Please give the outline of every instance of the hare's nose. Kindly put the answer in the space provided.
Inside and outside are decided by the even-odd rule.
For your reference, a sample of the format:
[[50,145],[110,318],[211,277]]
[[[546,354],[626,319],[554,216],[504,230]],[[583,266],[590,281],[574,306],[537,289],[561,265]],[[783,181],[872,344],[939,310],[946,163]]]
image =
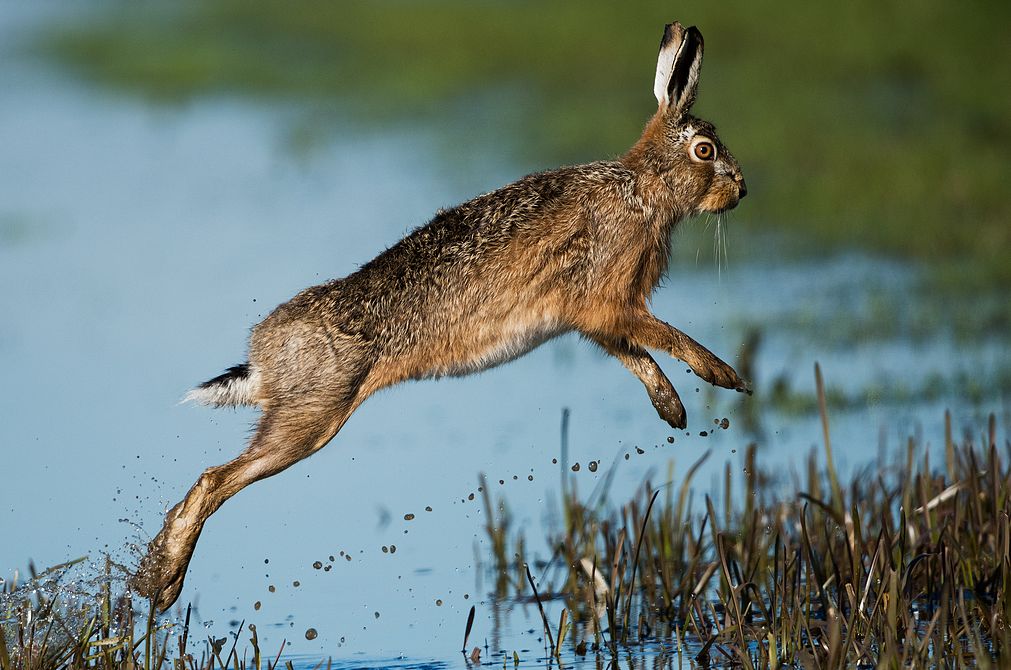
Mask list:
[[738,195],[740,199],[744,198],[747,194],[747,189],[746,184],[743,178],[741,178],[737,181],[739,193]]

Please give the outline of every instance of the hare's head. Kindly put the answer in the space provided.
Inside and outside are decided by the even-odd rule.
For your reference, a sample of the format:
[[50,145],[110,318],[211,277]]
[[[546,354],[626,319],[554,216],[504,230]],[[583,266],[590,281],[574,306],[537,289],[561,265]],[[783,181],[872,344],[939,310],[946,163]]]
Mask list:
[[659,106],[641,138],[629,155],[643,168],[660,175],[671,189],[684,215],[705,212],[717,213],[735,207],[747,192],[742,173],[735,159],[718,137],[712,124],[689,114],[696,97],[703,52],[703,37],[696,27],[683,28],[678,22],[666,25],[659,52],[654,89]]

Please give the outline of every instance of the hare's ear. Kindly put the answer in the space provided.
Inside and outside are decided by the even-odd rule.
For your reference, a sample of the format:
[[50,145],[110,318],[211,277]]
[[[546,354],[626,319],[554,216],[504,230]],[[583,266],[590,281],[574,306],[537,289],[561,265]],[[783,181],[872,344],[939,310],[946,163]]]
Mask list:
[[677,22],[666,24],[661,40],[654,84],[654,93],[659,105],[663,107],[669,104],[668,87],[671,78],[675,58],[684,40],[684,28]]
[[685,29],[677,23],[666,25],[659,55],[654,89],[660,108],[679,116],[688,112],[695,100],[703,53],[703,39],[699,30],[693,26]]

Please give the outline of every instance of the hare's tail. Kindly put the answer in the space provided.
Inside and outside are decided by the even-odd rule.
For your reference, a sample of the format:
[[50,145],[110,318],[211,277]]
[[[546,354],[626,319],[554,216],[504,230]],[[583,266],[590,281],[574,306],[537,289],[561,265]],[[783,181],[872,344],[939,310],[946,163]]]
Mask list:
[[260,373],[248,363],[242,363],[228,369],[225,373],[203,383],[186,394],[182,402],[197,402],[217,407],[226,406],[253,405],[259,404],[258,400],[260,383]]

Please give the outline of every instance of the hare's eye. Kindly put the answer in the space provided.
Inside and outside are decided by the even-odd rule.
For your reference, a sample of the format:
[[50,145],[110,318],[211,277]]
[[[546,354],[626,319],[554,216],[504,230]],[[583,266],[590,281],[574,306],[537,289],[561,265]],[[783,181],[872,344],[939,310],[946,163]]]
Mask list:
[[693,155],[697,160],[706,161],[714,160],[716,155],[716,149],[713,143],[707,140],[699,140],[693,144],[692,149]]

